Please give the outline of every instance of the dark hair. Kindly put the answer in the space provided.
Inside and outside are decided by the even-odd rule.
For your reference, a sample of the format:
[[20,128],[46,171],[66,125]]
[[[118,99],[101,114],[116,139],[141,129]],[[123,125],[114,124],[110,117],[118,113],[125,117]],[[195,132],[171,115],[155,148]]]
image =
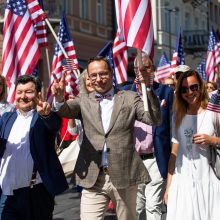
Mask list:
[[23,76],[19,76],[16,81],[15,86],[15,90],[19,84],[26,84],[30,82],[34,83],[36,91],[37,91],[37,93],[41,92],[42,85],[40,79],[37,77],[35,77],[31,75],[21,75]]
[[106,57],[102,56],[95,56],[97,57],[90,58],[87,63],[87,70],[88,72],[88,67],[90,63],[97,61],[104,61],[107,65],[109,70],[112,71],[112,69],[108,59]]

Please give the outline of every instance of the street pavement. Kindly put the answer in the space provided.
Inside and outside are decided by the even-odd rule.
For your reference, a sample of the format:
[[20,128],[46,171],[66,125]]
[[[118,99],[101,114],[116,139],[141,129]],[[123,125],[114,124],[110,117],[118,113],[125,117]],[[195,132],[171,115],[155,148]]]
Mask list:
[[[75,187],[71,184],[69,185],[69,189],[62,194],[56,197],[55,200],[55,207],[54,211],[53,220],[80,220],[80,193],[77,192]],[[115,214],[110,213],[106,213],[104,220],[117,220],[117,218]],[[164,212],[162,219],[163,220],[165,220],[165,214]],[[69,178],[67,181],[69,182]]]

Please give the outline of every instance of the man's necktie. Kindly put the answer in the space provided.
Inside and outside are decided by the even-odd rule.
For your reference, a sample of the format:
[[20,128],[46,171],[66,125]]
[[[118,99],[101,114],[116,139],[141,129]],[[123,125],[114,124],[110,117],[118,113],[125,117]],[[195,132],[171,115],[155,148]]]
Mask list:
[[112,100],[112,95],[110,94],[105,95],[97,94],[95,96],[96,100],[100,102],[101,101],[104,99]]

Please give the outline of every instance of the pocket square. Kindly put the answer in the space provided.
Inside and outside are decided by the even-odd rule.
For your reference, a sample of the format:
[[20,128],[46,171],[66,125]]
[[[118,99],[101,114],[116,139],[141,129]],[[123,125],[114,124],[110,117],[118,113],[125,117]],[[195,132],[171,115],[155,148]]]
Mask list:
[[167,103],[165,99],[164,98],[161,102],[161,107],[166,107]]

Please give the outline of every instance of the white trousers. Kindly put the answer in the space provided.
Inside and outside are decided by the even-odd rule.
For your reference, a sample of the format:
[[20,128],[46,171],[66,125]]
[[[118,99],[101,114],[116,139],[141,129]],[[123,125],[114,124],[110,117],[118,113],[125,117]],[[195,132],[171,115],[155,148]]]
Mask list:
[[101,173],[98,178],[96,184],[91,188],[87,189],[83,189],[82,193],[81,202],[81,220],[103,220],[106,209],[107,211],[107,206],[111,198],[114,205],[116,212],[118,220],[136,220],[136,212],[135,208],[136,206],[137,186],[133,186],[123,189],[116,189],[112,183],[109,175],[104,175],[106,174]]
[[165,186],[165,182],[161,176],[156,161],[156,158],[142,160],[149,173],[152,181],[147,184],[142,184],[138,185],[136,210],[137,220],[161,220],[162,214],[162,210],[161,212],[162,206],[163,197]]

